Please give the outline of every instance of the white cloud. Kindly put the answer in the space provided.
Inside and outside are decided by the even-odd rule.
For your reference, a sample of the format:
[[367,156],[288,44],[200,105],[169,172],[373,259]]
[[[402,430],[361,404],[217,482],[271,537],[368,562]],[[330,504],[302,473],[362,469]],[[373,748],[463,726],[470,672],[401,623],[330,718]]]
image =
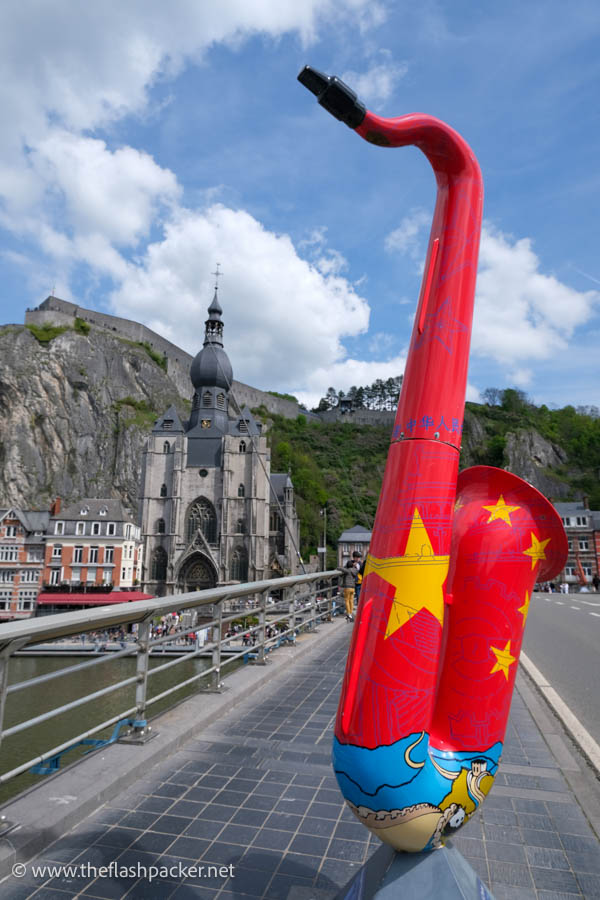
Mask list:
[[400,225],[387,236],[384,243],[385,249],[390,253],[400,253],[409,257],[420,265],[422,271],[426,234],[423,230],[431,224],[431,214],[420,208],[415,208],[401,221]]
[[350,70],[343,73],[340,79],[353,89],[360,100],[367,104],[378,108],[391,97],[399,81],[406,75],[408,68],[406,63],[396,63],[391,60],[389,52],[384,51],[385,61],[381,63],[374,62],[367,71],[360,73]]
[[531,239],[525,238],[516,241],[487,225],[482,232],[473,329],[472,348],[477,355],[491,358],[506,367],[508,377],[525,386],[531,379],[530,362],[549,358],[565,349],[576,328],[589,320],[600,297],[597,291],[577,291],[562,283],[556,277],[540,273],[540,262],[533,250]]
[[288,235],[269,232],[247,212],[215,204],[202,212],[180,211],[166,227],[164,240],[149,245],[146,254],[135,263],[128,265],[120,287],[111,298],[117,315],[154,322],[152,326],[194,354],[201,347],[206,309],[212,298],[212,281],[208,274],[219,260],[223,273],[221,300],[224,310],[226,348],[235,364],[235,378],[258,386],[290,389],[305,385],[308,373],[342,364],[346,366],[341,338],[361,334],[368,329],[369,306],[348,281],[334,272],[324,273],[299,257]]
[[[89,250],[90,237],[97,235],[116,247],[132,247],[156,224],[159,205],[176,201],[178,190],[174,176],[140,151],[127,147],[111,150],[88,133],[96,128],[106,127],[128,115],[141,115],[147,112],[150,88],[160,79],[171,78],[190,62],[200,62],[214,43],[237,45],[256,34],[273,39],[294,31],[304,43],[314,38],[322,26],[350,21],[364,27],[381,17],[382,5],[364,0],[308,0],[300,5],[292,0],[223,0],[219,5],[188,0],[176,0],[169,4],[155,0],[107,0],[94,4],[55,0],[51,5],[37,0],[23,0],[19,4],[5,3],[0,7],[0,107],[3,111],[0,138],[0,224],[10,231],[35,237],[50,256],[58,242],[59,256],[78,262],[82,236]],[[62,246],[52,231],[69,236],[68,247]],[[103,248],[98,265],[106,267],[107,254]],[[95,260],[85,255],[80,259],[93,266]]]
[[[529,238],[515,239],[486,223],[482,228],[471,347],[473,354],[490,359],[504,367],[507,380],[519,386],[528,386],[533,378],[532,361],[547,359],[565,349],[576,328],[586,323],[594,313],[594,306],[600,299],[600,291],[578,291],[559,281],[555,276],[543,274]],[[423,210],[415,208],[385,240],[386,251],[399,253],[421,263],[431,217]]]

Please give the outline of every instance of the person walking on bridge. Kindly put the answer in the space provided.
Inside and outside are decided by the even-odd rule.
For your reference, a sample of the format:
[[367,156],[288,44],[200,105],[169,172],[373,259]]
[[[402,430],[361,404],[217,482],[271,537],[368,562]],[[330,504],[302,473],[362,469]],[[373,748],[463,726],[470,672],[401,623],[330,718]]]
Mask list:
[[349,559],[345,566],[339,570],[342,574],[341,582],[343,591],[345,605],[346,617],[346,621],[353,621],[355,590],[357,581],[358,569],[354,560]]

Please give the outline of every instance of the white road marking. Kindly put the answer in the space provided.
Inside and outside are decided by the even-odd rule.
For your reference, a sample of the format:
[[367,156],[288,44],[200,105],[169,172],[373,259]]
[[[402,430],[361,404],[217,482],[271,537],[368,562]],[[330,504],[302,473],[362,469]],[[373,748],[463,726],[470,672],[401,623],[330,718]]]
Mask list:
[[596,770],[600,772],[600,746],[583,726],[543,675],[523,651],[520,655],[520,660],[525,670],[536,684],[539,689],[544,695],[556,713],[590,761]]
[[563,605],[565,604],[561,601],[554,601],[558,604],[556,605]]
[[600,617],[600,614],[598,613],[591,612],[589,613],[591,616]]
[[580,610],[580,607],[575,606],[571,606],[571,609],[578,610]]

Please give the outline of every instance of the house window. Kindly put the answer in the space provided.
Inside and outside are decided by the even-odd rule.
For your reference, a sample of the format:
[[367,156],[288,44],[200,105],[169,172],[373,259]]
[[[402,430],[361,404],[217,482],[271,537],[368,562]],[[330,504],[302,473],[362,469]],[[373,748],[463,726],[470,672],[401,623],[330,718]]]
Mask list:
[[0,569],[0,583],[12,583],[16,574],[16,570]]
[[164,534],[166,530],[165,521],[163,518],[159,518],[156,523],[156,529],[157,533],[162,534]]
[[586,517],[578,517],[580,516],[576,517],[576,525],[581,526],[587,526],[588,521]]
[[92,525],[92,529],[91,534],[94,535],[98,535],[100,534],[101,526],[99,522],[93,522]]
[[165,483],[164,482],[161,486],[160,491],[160,497],[162,498],[166,498],[167,496],[167,487]]
[[114,563],[114,547],[110,546],[106,546],[104,553],[104,563]]
[[89,512],[89,507],[87,506],[83,506],[80,511],[80,515],[87,515]]
[[163,453],[165,454],[169,454],[170,452],[170,443],[167,441],[165,441],[163,445]]
[[81,581],[81,568],[72,568],[71,573],[71,584],[79,584]]
[[65,523],[62,521],[57,521],[55,524],[55,534],[58,535],[63,535],[64,533],[64,527]]
[[191,506],[188,512],[186,533],[188,543],[192,541],[196,535],[199,529],[209,544],[215,544],[217,540],[217,518],[213,505],[205,498],[198,498]]
[[574,541],[570,540],[568,542],[568,547],[569,551],[572,551],[573,547],[573,542]]
[[8,546],[0,546],[0,561],[18,561],[18,548],[15,546],[6,545]]
[[126,540],[130,540],[131,538],[131,532],[132,528],[131,524],[127,524],[126,527],[125,532],[125,536]]
[[106,585],[111,584],[112,584],[112,569],[108,568],[110,569],[104,569],[103,572],[102,579],[102,583]]
[[116,532],[116,526],[114,522],[108,522],[107,525],[107,535],[110,536],[114,536]]
[[62,545],[55,544],[52,549],[52,559],[60,559],[62,554]]
[[107,512],[107,508],[106,507],[102,507],[101,509],[100,507],[99,514],[101,516],[106,516]]
[[28,549],[27,554],[27,562],[43,562],[44,555],[43,554],[43,549],[40,547],[33,547]]
[[76,525],[76,534],[79,535],[84,535],[85,533],[85,523],[83,522],[77,522]]
[[60,574],[60,569],[55,568],[50,570],[50,575],[49,584],[54,586],[59,584]]
[[83,546],[75,546],[74,548],[72,562],[75,563],[82,563],[83,559]]
[[588,551],[589,549],[589,541],[586,539],[581,539],[580,537],[579,542],[579,550],[584,551]]
[[270,521],[269,528],[271,532],[279,532],[281,528],[281,518],[279,512],[275,509],[270,510]]
[[246,451],[246,442],[242,440],[239,445],[239,452],[241,453],[245,453]]
[[96,577],[96,570],[92,568],[88,568],[87,571],[87,575],[86,580],[88,584],[93,583],[95,583]]
[[99,549],[98,546],[91,546],[89,549],[89,557],[88,561],[90,564],[94,564],[98,563],[98,553]]
[[39,581],[41,573],[39,569],[27,569],[21,571],[20,575],[20,579],[21,583],[36,583]]
[[592,576],[592,569],[591,565],[585,565],[585,563],[582,567],[585,576],[590,577]]
[[242,498],[245,497],[245,488],[243,484],[238,485],[238,497]]
[[242,547],[238,547],[233,551],[231,561],[231,579],[243,582],[248,581],[248,558],[246,550]]
[[29,590],[20,592],[18,597],[17,608],[18,611],[29,611],[33,610],[36,597],[36,591],[31,591]]
[[17,536],[17,531],[16,526],[6,526],[6,537],[9,538],[13,538]]

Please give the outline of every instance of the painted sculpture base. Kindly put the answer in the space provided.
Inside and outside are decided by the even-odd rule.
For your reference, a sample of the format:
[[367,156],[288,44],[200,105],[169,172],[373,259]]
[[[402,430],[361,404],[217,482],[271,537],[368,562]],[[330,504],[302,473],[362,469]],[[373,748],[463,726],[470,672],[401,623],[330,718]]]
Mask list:
[[403,896],[413,900],[433,900],[442,897],[446,900],[494,900],[493,896],[479,877],[450,841],[444,848],[426,853],[396,853],[388,846],[382,845],[379,849],[337,896],[336,900],[397,900]]

